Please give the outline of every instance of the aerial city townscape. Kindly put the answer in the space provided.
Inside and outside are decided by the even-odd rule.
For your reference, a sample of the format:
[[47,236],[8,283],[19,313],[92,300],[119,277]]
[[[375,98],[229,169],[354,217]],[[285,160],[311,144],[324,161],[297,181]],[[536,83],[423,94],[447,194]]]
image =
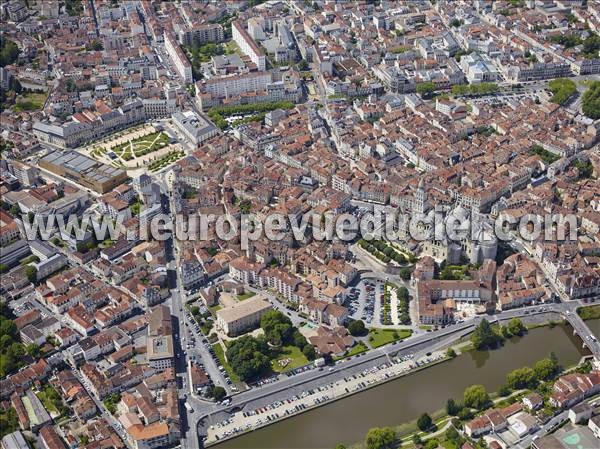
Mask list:
[[600,444],[600,0],[386,0],[364,1],[332,0],[2,0],[0,8],[0,194],[0,449],[153,449],[157,448],[274,449],[598,449]]

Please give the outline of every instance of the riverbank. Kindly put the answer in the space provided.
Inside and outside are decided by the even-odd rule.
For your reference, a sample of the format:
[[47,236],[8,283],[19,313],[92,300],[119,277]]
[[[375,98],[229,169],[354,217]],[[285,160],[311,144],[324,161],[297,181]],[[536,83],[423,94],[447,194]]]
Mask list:
[[584,321],[600,319],[600,305],[593,305],[591,306],[587,306],[581,307],[576,311],[579,315]]
[[411,360],[399,360],[381,365],[377,367],[366,369],[361,373],[327,385],[316,390],[310,390],[309,394],[286,401],[278,401],[274,407],[261,408],[258,412],[249,416],[243,412],[236,412],[224,423],[219,423],[210,427],[204,443],[206,448],[228,440],[239,437],[247,433],[276,423],[321,406],[326,402],[331,403],[365,391],[410,374],[414,374],[448,360],[450,357],[446,356],[445,351],[437,351],[428,356],[422,357],[415,361]]
[[[565,326],[560,323],[553,327],[547,326],[531,330],[526,337],[516,337],[506,341],[504,347],[493,351],[467,351],[458,357],[425,367],[371,388],[354,393],[341,401],[337,400],[307,411],[273,425],[269,424],[263,428],[218,444],[218,449],[283,449],[320,448],[329,449],[339,443],[350,445],[362,440],[370,427],[391,426],[409,432],[409,424],[425,411],[435,418],[434,411],[443,409],[448,398],[461,398],[465,388],[473,384],[482,384],[490,391],[497,391],[505,382],[506,374],[512,370],[534,363],[551,351],[555,352],[564,366],[576,364],[584,353],[579,342]],[[521,341],[527,341],[527,345],[521,345]]]

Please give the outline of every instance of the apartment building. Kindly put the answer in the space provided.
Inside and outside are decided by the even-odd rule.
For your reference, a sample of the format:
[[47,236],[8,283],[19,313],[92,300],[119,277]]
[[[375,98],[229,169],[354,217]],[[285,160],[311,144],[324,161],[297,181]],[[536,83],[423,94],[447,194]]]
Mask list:
[[260,323],[260,319],[265,313],[273,308],[272,305],[261,296],[254,297],[240,302],[231,307],[225,308],[217,311],[216,328],[230,336],[235,336],[257,327]]
[[164,36],[165,48],[175,68],[178,75],[187,83],[193,83],[192,68],[186,56],[180,47],[175,37],[169,32],[165,31]]
[[240,257],[231,261],[229,267],[230,276],[237,281],[247,285],[255,285],[259,283],[259,275],[266,265],[253,262],[244,257]]
[[431,280],[418,282],[417,287],[417,295],[419,319],[423,324],[445,324],[453,320],[454,312],[467,305],[474,306],[476,310],[481,310],[491,298],[491,291],[480,283],[478,280],[465,280],[461,281],[449,280]]
[[510,81],[517,82],[532,81],[555,78],[567,77],[572,75],[571,69],[569,64],[564,62],[553,62],[549,63],[542,63],[526,64],[515,66],[509,66],[507,72],[507,77]]
[[469,83],[495,82],[501,79],[500,71],[498,69],[487,55],[482,55],[478,53],[472,53],[468,55],[462,56],[460,60],[460,66],[466,77]]
[[173,123],[184,135],[192,144],[197,145],[215,136],[219,133],[218,129],[208,118],[203,115],[195,113],[194,111],[189,110],[184,112],[177,112],[172,115]]
[[248,33],[240,21],[234,21],[232,24],[232,37],[243,53],[250,57],[251,61],[256,65],[259,71],[264,71],[266,68],[266,58],[263,52],[257,44]]
[[203,87],[204,91],[218,97],[223,97],[227,98],[231,96],[237,96],[248,92],[263,91],[272,80],[272,73],[264,71],[258,71],[243,74],[217,77],[212,78],[203,83]]
[[200,44],[200,45],[211,42],[219,42],[224,40],[224,31],[222,25],[218,24],[198,24],[189,29],[179,30],[178,34],[179,40],[182,44],[187,46],[195,44]]
[[182,282],[185,289],[190,289],[198,285],[205,277],[205,273],[200,261],[193,259],[185,260],[181,265],[181,270]]
[[156,307],[149,312],[148,321],[147,354],[147,358],[149,366],[161,371],[172,366],[174,357],[174,349],[172,333],[171,315],[168,306],[161,305]]

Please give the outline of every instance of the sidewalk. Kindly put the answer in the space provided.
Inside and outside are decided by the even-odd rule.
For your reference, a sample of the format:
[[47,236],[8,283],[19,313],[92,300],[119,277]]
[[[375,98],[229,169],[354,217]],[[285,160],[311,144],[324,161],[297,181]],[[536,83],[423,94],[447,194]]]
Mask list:
[[276,421],[286,418],[326,403],[360,391],[367,388],[410,373],[416,369],[422,369],[430,364],[442,361],[445,357],[445,351],[438,351],[430,356],[421,357],[417,360],[407,360],[381,365],[379,367],[369,368],[358,374],[344,378],[338,381],[330,383],[317,389],[305,391],[299,396],[293,396],[283,401],[279,401],[249,412],[238,411],[228,419],[214,425],[208,429],[205,445],[212,444],[264,426]]

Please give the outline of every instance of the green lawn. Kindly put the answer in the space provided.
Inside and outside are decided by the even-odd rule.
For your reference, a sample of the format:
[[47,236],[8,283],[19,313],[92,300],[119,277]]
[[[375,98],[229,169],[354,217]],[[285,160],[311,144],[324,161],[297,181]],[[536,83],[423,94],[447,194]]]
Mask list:
[[[271,366],[274,372],[280,372],[278,373],[286,372],[305,365],[309,363],[308,359],[306,357],[298,347],[289,345],[291,346],[285,346],[279,350],[277,356],[271,360]],[[277,361],[282,361],[287,359],[292,359],[284,366],[280,365]]]
[[53,412],[57,414],[59,414],[59,410],[58,409],[54,404],[46,395],[44,392],[39,392],[38,391],[37,396],[40,400],[48,412],[52,413]]
[[242,301],[250,298],[254,296],[255,296],[256,293],[252,292],[244,292],[246,293],[238,294],[236,298],[238,301]]
[[227,55],[234,54],[243,55],[243,54],[236,43],[232,40],[224,44],[225,52]]
[[592,306],[582,307],[577,310],[577,312],[583,320],[597,319],[600,318],[600,305],[596,305]]
[[374,328],[369,330],[369,342],[372,348],[376,348],[396,341],[410,337],[412,335],[412,331],[409,329],[396,330],[392,329],[378,329]]
[[340,360],[345,358],[354,356],[367,351],[369,349],[366,344],[361,341],[359,341],[359,342],[346,352],[344,356],[338,357],[337,356],[336,360]]
[[184,151],[175,150],[177,151],[172,151],[165,156],[159,159],[152,162],[148,165],[148,169],[153,172],[157,171],[163,168],[181,158],[185,155]]
[[61,397],[57,391],[50,385],[45,385],[44,390],[36,393],[37,396],[43,404],[48,411],[57,415],[66,415],[69,409],[64,405]]
[[13,111],[15,112],[30,111],[41,110],[45,102],[47,97],[47,93],[41,93],[30,92],[21,94],[17,98],[16,103],[13,107]]
[[167,134],[160,131],[158,131],[147,135],[127,142],[119,145],[113,148],[114,153],[120,156],[127,161],[132,159],[134,154],[137,158],[138,157],[151,153],[166,146],[169,142],[169,138]]
[[419,325],[419,329],[424,330],[430,330],[434,327],[430,325]]
[[216,317],[216,312],[222,308],[218,303],[217,305],[216,305],[209,307],[209,311],[210,311],[212,315]]
[[240,380],[239,376],[237,376],[231,367],[226,360],[224,351],[222,345],[219,343],[214,343],[213,348],[214,352],[220,363],[224,368],[228,374],[232,382],[239,382]]

